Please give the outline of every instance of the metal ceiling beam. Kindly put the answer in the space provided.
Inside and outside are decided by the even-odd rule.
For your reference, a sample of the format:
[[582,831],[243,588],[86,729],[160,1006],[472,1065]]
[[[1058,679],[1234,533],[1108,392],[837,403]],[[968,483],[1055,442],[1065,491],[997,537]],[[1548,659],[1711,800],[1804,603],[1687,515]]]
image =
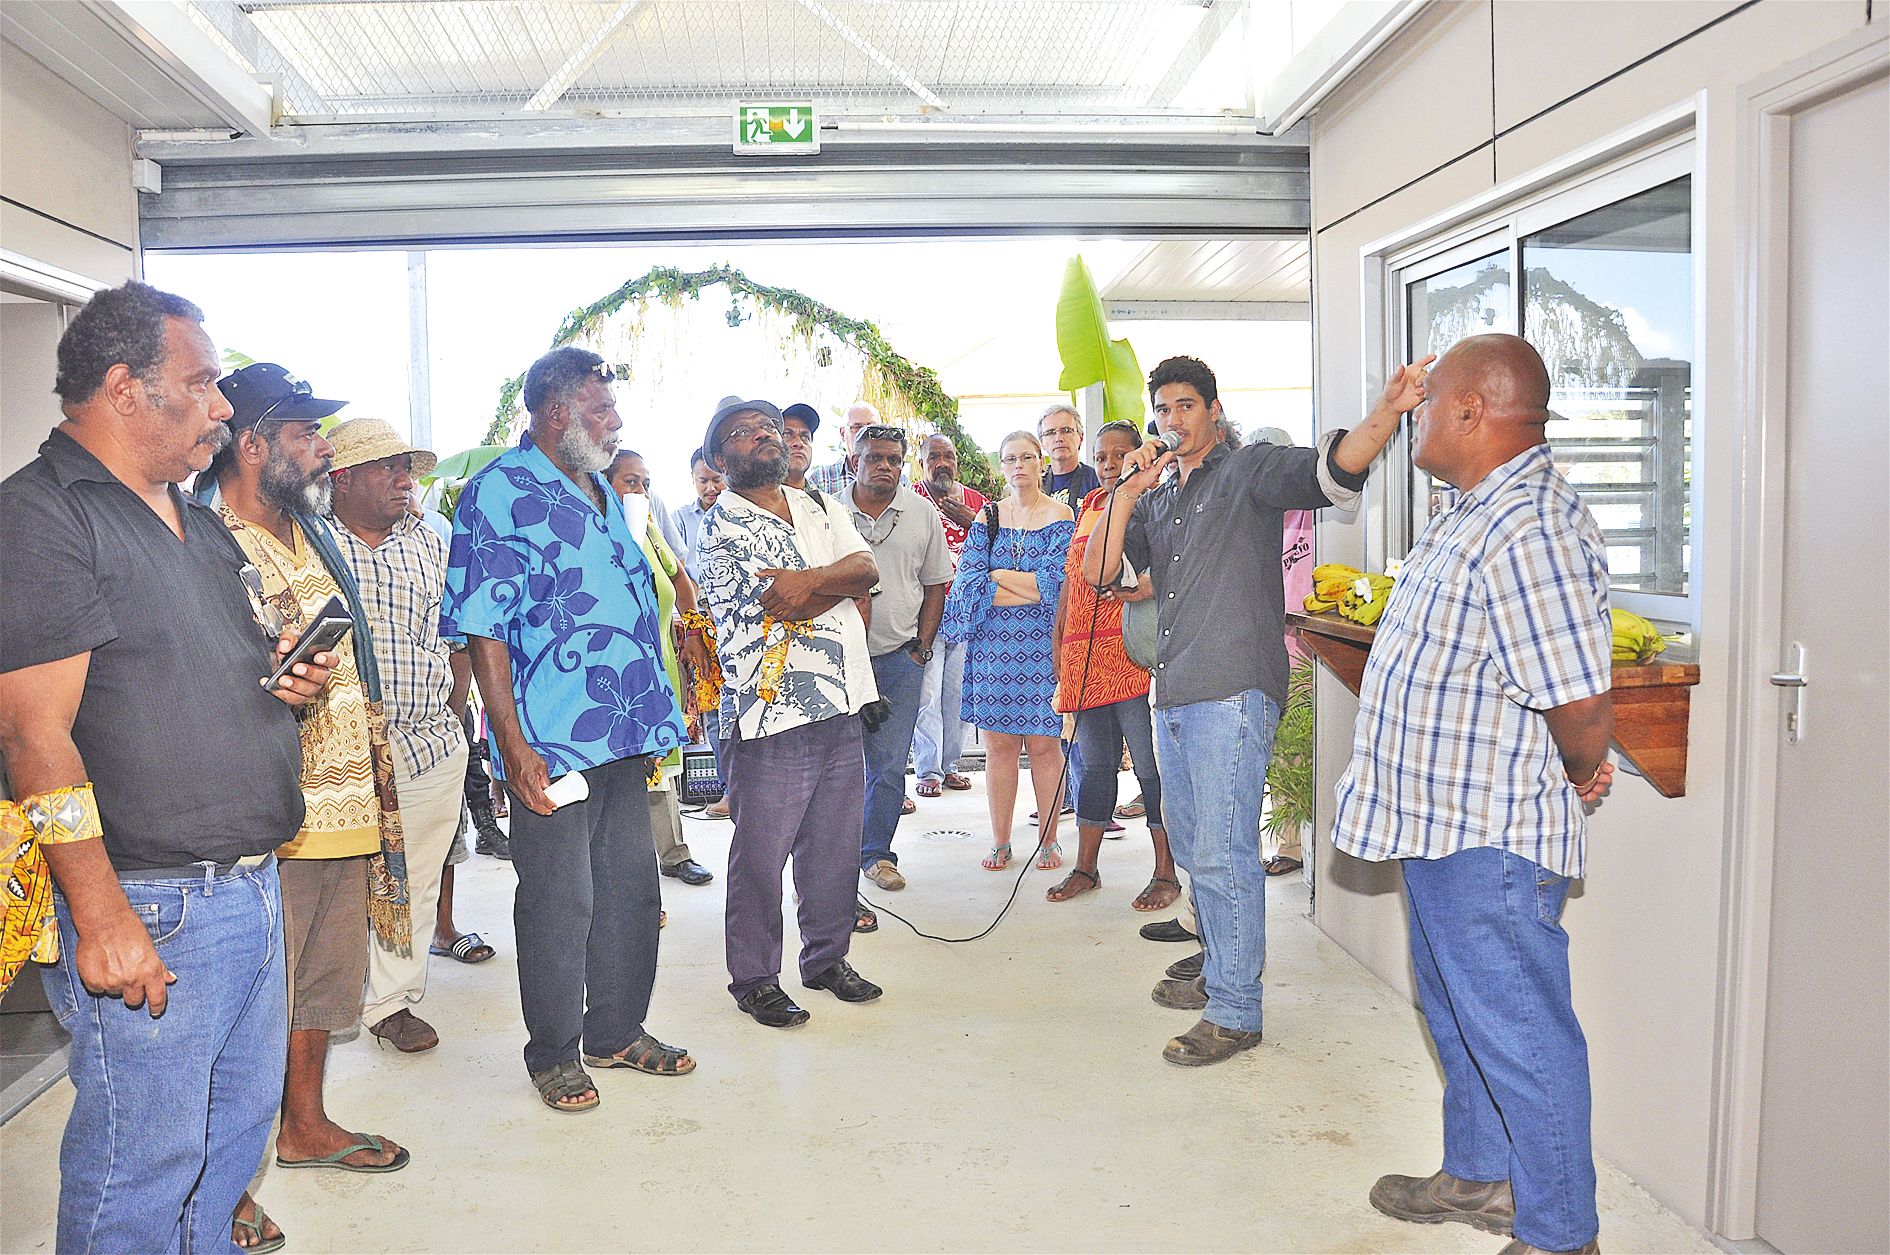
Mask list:
[[1245,0],[1207,0],[1201,19],[1147,98],[1148,107],[1166,107],[1172,104],[1228,29],[1248,9]]
[[864,137],[864,142],[826,144],[818,156],[772,161],[733,157],[727,144],[636,148],[617,135],[614,147],[557,140],[549,118],[535,139],[517,130],[483,148],[458,137],[414,136],[404,152],[341,145],[338,137],[314,137],[314,150],[255,142],[141,144],[140,151],[165,162],[164,191],[140,199],[142,242],[147,249],[228,249],[252,247],[425,247],[506,242],[704,238],[862,237],[884,235],[1086,233],[1219,238],[1304,237],[1309,225],[1306,150],[1257,137],[1074,143],[1066,139],[1032,143],[964,136],[916,145],[909,136]]
[[267,132],[274,121],[274,95],[245,72],[193,24],[184,10],[165,0],[82,0],[84,6],[162,73],[171,78],[235,130],[256,133]]
[[325,113],[332,107],[326,97],[301,74],[269,36],[258,27],[243,6],[234,0],[194,0],[193,6],[255,69],[259,75],[280,80],[285,96],[295,99],[298,113]]
[[849,26],[817,0],[800,0],[802,6],[876,64],[893,76],[928,105],[941,110],[947,105],[926,86]]
[[645,4],[645,0],[623,0],[602,26],[581,44],[521,108],[525,112],[539,112],[549,108],[595,63],[632,15]]
[[1310,321],[1310,302],[1284,301],[1116,300],[1104,300],[1105,317],[1129,321],[1179,320],[1184,321]]

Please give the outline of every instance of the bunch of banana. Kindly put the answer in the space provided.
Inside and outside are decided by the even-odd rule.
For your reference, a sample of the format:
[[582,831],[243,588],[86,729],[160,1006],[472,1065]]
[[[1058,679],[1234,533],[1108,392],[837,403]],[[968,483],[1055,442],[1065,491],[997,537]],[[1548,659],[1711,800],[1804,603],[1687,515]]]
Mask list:
[[1314,591],[1304,599],[1304,608],[1309,613],[1322,613],[1338,608],[1346,590],[1365,573],[1344,564],[1328,563],[1315,566],[1313,574]]
[[1655,625],[1640,615],[1617,608],[1611,610],[1612,632],[1612,661],[1619,663],[1648,663],[1665,649],[1667,643]]
[[1376,623],[1383,612],[1394,582],[1392,576],[1380,574],[1359,575],[1347,588],[1339,600],[1338,611],[1340,616],[1363,625],[1369,626]]

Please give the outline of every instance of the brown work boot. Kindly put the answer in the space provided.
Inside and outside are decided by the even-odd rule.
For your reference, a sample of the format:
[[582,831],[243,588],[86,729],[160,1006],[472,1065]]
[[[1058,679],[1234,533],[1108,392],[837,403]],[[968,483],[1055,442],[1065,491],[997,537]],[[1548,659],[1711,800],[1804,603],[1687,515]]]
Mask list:
[[1600,1255],[1598,1239],[1591,1239],[1586,1245],[1569,1252],[1551,1252],[1528,1244],[1520,1239],[1514,1239],[1500,1251],[1498,1255]]
[[1516,1210],[1509,1180],[1487,1183],[1461,1180],[1441,1170],[1425,1179],[1393,1174],[1381,1177],[1370,1190],[1369,1201],[1375,1209],[1398,1220],[1427,1224],[1459,1221],[1491,1234],[1510,1235]]
[[1181,1066],[1208,1066],[1233,1057],[1240,1052],[1254,1048],[1262,1042],[1262,1032],[1258,1030],[1248,1032],[1226,1028],[1202,1018],[1187,1032],[1169,1041],[1162,1053],[1165,1061]]

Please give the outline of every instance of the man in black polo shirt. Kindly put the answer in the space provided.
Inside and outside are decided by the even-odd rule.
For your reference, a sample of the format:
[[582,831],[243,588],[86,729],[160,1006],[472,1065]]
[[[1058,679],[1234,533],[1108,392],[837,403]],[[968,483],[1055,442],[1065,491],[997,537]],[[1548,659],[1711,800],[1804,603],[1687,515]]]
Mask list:
[[231,1213],[261,1158],[281,1092],[287,1031],[279,885],[271,852],[303,822],[296,721],[290,709],[320,694],[334,656],[325,653],[266,690],[273,654],[291,645],[249,589],[252,574],[223,521],[176,490],[228,440],[217,354],[190,302],[135,282],[94,296],[60,338],[56,387],[66,417],[32,461],[0,486],[0,740],[13,792],[33,819],[60,895],[54,900],[61,959],[42,971],[49,1001],[72,1037],[70,1074],[77,1093],[62,1145],[58,1250],[227,1250]]
[[1092,587],[1117,580],[1123,562],[1150,572],[1156,595],[1159,632],[1152,695],[1164,817],[1174,858],[1189,873],[1205,957],[1206,1008],[1195,1027],[1166,1044],[1164,1059],[1186,1067],[1218,1063],[1261,1042],[1261,975],[1265,960],[1265,878],[1256,838],[1264,780],[1287,681],[1281,553],[1284,511],[1355,503],[1374,459],[1422,397],[1423,362],[1397,370],[1375,408],[1356,429],[1328,432],[1315,450],[1262,444],[1230,449],[1213,371],[1197,359],[1182,357],[1162,361],[1149,376],[1149,392],[1160,430],[1179,439],[1173,452],[1151,441],[1125,459],[1106,536],[1100,527],[1085,549],[1083,575]]

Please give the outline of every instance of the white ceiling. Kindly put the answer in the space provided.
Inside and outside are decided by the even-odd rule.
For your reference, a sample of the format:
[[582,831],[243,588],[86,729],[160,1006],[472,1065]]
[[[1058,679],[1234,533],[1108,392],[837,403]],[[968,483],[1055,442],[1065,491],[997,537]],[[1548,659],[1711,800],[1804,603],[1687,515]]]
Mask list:
[[1304,303],[1310,300],[1310,263],[1308,242],[1301,240],[1164,241],[1152,244],[1103,288],[1102,297],[1106,303],[1193,301],[1252,303]]

